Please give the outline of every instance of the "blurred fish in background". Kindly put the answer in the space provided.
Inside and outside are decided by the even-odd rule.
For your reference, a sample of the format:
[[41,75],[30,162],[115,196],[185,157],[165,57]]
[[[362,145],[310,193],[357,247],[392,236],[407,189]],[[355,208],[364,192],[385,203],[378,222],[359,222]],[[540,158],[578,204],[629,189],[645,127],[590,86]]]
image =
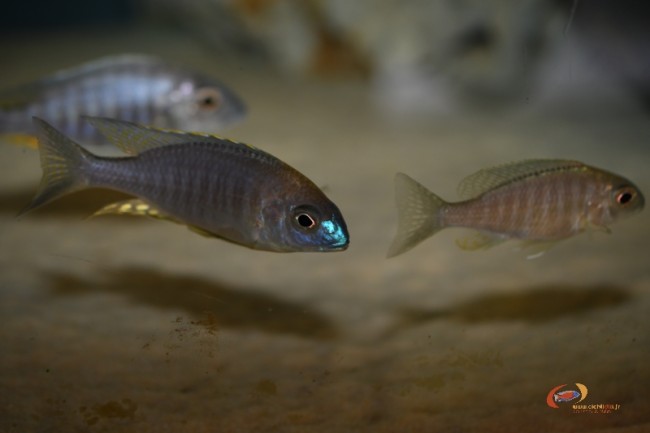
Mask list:
[[243,119],[246,113],[245,105],[237,94],[217,79],[181,66],[168,63],[154,56],[135,54],[126,54],[102,58],[70,69],[63,70],[34,82],[0,92],[0,139],[35,145],[33,116],[40,117],[55,125],[68,135],[85,144],[99,144],[103,142],[101,135],[79,116],[84,115],[110,117],[168,128],[208,132],[219,132]]

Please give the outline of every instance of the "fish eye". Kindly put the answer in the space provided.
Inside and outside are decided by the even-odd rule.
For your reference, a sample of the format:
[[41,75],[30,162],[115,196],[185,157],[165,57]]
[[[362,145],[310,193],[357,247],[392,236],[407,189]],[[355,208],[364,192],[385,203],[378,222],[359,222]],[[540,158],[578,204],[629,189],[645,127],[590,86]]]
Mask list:
[[318,212],[310,206],[301,206],[294,209],[292,213],[292,220],[295,226],[299,229],[309,231],[316,228],[319,224]]
[[217,109],[221,104],[221,93],[217,89],[213,88],[202,88],[197,91],[196,100],[199,108],[203,111],[212,111]]
[[316,224],[316,222],[312,216],[305,212],[303,212],[296,215],[295,219],[299,226],[306,229],[310,229],[314,227]]
[[621,205],[624,206],[630,203],[634,199],[636,195],[635,191],[632,188],[626,187],[621,189],[616,193],[615,198],[616,202]]

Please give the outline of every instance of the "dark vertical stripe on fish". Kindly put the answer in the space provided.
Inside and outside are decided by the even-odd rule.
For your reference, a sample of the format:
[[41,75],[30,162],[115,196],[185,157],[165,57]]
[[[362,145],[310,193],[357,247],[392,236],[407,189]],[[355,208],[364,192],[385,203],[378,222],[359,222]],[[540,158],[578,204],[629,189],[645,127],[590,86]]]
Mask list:
[[579,225],[581,218],[582,213],[580,211],[581,204],[579,200],[580,194],[580,183],[578,178],[573,177],[569,180],[571,195],[571,213],[574,217],[573,231],[577,231],[579,229]]
[[556,205],[555,203],[557,199],[558,195],[554,191],[555,182],[551,182],[546,185],[542,187],[543,191],[543,200],[542,198],[543,208],[542,213],[538,220],[536,225],[535,230],[540,230],[541,228],[549,223],[551,213],[553,209]]
[[506,201],[504,195],[498,195],[497,198],[497,203],[496,205],[498,210],[497,213],[497,219],[498,221],[502,221],[505,216],[506,212]]
[[571,198],[567,197],[565,183],[561,181],[556,183],[557,196],[555,201],[556,205],[554,210],[554,214],[550,218],[554,227],[561,227],[566,218],[565,215],[565,203],[571,200]]
[[534,218],[535,217],[535,213],[539,211],[539,207],[538,204],[540,199],[539,194],[540,193],[539,188],[536,188],[534,184],[526,184],[524,187],[524,194],[526,199],[526,203],[524,207],[524,214],[522,222],[520,224],[522,236],[527,236]]

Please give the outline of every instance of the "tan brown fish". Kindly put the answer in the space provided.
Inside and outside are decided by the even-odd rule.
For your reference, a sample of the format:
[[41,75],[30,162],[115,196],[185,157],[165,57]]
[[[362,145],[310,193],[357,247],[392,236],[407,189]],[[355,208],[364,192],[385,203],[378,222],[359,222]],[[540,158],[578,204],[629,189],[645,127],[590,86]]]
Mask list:
[[463,180],[458,187],[459,196],[465,200],[449,204],[405,174],[399,172],[395,178],[398,213],[398,232],[388,251],[388,258],[407,251],[442,229],[449,227],[463,227],[477,230],[475,234],[457,242],[461,248],[469,250],[488,248],[509,239],[523,240],[526,246],[536,246],[540,253],[554,243],[587,230],[600,230],[609,231],[609,226],[620,218],[642,210],[644,206],[644,196],[632,182],[618,175],[576,161],[550,160],[529,160],[507,164],[479,171]]
[[347,248],[349,240],[346,224],[337,206],[327,198],[317,186],[302,174],[274,156],[248,145],[204,134],[165,130],[112,119],[87,118],[108,140],[122,149],[128,156],[113,158],[97,156],[84,149],[43,120],[35,118],[34,122],[39,134],[39,146],[43,176],[38,192],[24,213],[73,191],[89,188],[108,188],[132,195],[136,198],[107,206],[98,212],[147,216],[183,224],[203,235],[222,239],[254,249],[283,252],[310,251],[339,251]]

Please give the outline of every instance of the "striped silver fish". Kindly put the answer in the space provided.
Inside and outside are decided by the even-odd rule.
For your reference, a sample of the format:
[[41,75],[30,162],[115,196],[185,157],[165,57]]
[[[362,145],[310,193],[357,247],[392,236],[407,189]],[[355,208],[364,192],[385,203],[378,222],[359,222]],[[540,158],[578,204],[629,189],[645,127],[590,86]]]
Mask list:
[[520,239],[527,246],[534,246],[539,254],[556,242],[587,230],[600,230],[609,231],[609,226],[620,218],[642,210],[644,206],[644,196],[634,184],[621,176],[575,161],[559,160],[526,160],[479,171],[463,180],[459,185],[458,192],[463,201],[452,203],[446,202],[403,173],[398,173],[395,178],[398,213],[398,232],[388,251],[388,257],[396,256],[408,250],[445,227],[463,227],[477,230],[474,234],[457,242],[461,248],[469,250],[488,248],[509,239]]
[[222,239],[255,249],[282,252],[305,251],[334,251],[347,249],[349,238],[345,222],[339,210],[316,185],[295,169],[269,154],[247,145],[204,134],[162,130],[113,119],[89,118],[90,122],[109,140],[131,156],[114,158],[96,156],[81,147],[43,120],[35,118],[34,122],[39,134],[39,145],[43,175],[37,195],[23,213],[38,207],[72,191],[95,187],[112,189],[132,195],[137,198],[106,206],[97,214],[112,213],[138,215],[168,220],[182,224],[203,235]]
[[69,69],[63,70],[45,78],[0,93],[0,131],[6,139],[30,144],[29,137],[35,134],[32,117],[40,117],[55,125],[67,135],[86,144],[102,144],[101,135],[87,123],[79,118],[83,115],[116,118],[166,128],[197,131],[218,132],[244,118],[246,109],[239,96],[218,80],[147,55],[126,54],[103,58]]

